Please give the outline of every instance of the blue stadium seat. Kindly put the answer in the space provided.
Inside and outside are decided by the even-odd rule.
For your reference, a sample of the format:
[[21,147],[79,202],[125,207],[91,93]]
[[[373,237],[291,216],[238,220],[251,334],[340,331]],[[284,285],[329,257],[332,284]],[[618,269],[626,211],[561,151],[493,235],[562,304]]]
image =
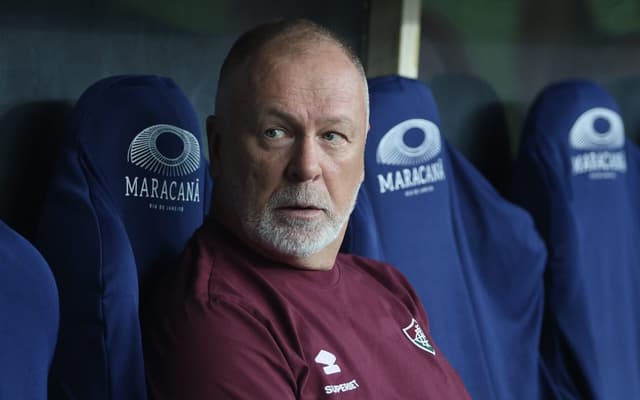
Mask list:
[[138,314],[139,284],[143,284],[152,267],[177,255],[193,232],[202,222],[207,211],[211,184],[203,148],[199,121],[192,106],[180,89],[170,79],[156,76],[119,76],[103,79],[86,90],[75,106],[72,120],[46,200],[36,239],[37,246],[51,266],[60,290],[61,319],[59,341],[51,369],[50,395],[52,399],[146,399],[146,394],[140,326]]
[[549,258],[545,274],[546,307],[543,327],[542,354],[561,399],[640,399],[640,237],[640,153],[636,145],[625,138],[624,127],[614,100],[598,84],[585,80],[567,80],[551,85],[543,90],[534,103],[525,123],[513,191],[514,199],[530,211],[548,247]]
[[375,258],[381,258],[400,269],[414,285],[429,314],[432,335],[445,355],[460,374],[473,399],[538,399],[540,378],[538,348],[542,311],[543,289],[542,274],[547,253],[528,214],[500,197],[487,181],[441,136],[438,110],[430,90],[421,82],[396,76],[387,76],[370,80],[371,124],[365,155],[365,181],[351,219],[343,250]]
[[0,220],[0,399],[47,400],[47,379],[54,352],[58,332],[59,316],[58,292],[51,270],[38,251],[24,238]]

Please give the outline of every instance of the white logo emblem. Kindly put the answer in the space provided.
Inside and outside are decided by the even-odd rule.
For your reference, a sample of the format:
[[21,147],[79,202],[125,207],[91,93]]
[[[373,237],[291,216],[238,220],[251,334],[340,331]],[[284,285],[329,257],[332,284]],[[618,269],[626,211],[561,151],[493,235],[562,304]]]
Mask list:
[[[433,122],[423,119],[410,119],[399,123],[390,129],[379,142],[376,159],[378,163],[389,165],[403,165],[408,166],[421,164],[433,158],[441,152],[441,145],[440,132],[438,128]],[[417,147],[410,147],[404,142],[405,134],[412,129],[417,129],[421,130],[423,135],[422,141]]]
[[[174,177],[187,175],[196,171],[200,165],[200,146],[195,136],[191,133],[183,129],[167,124],[158,124],[146,128],[137,135],[130,144],[127,156],[127,161],[156,174],[160,174],[169,177]],[[173,158],[168,157],[162,154],[158,148],[157,141],[158,137],[163,134],[172,134],[179,138],[183,144],[183,148],[181,154]]]
[[341,372],[341,368],[336,364],[336,356],[328,351],[322,350],[316,355],[314,361],[319,364],[324,365],[323,370],[326,375],[329,375]]
[[[574,149],[581,150],[596,150],[621,148],[625,142],[625,137],[624,126],[621,117],[615,112],[609,109],[603,108],[593,108],[581,114],[574,123],[570,131],[569,138],[570,144]],[[608,125],[604,131],[600,132],[596,129],[595,125],[598,120],[603,120]]]
[[426,351],[434,355],[436,354],[434,347],[430,343],[423,331],[416,320],[412,319],[411,323],[403,329],[403,332],[408,339],[416,346],[422,350]]
[[[625,138],[624,126],[621,117],[614,111],[604,108],[593,108],[580,115],[574,123],[569,134],[569,143],[573,149],[584,151],[571,157],[571,162],[573,175],[588,174],[589,179],[615,179],[618,173],[625,173],[627,168],[624,150]],[[595,125],[599,122],[603,124],[600,129]]]
[[[439,129],[433,122],[423,119],[410,119],[399,123],[393,127],[383,136],[378,145],[376,159],[379,164],[408,167],[390,171],[386,171],[377,175],[380,194],[402,190],[406,197],[418,195],[435,191],[434,184],[445,179],[444,166],[442,157],[429,163],[425,163],[439,155],[442,149],[441,139]],[[408,146],[405,142],[406,133],[412,129],[418,129],[422,135],[420,144],[414,147]]]

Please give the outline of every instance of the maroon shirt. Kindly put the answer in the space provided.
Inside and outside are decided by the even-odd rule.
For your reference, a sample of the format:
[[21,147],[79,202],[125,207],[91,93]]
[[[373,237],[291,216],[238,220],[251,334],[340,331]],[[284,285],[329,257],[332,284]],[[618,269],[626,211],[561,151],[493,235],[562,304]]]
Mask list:
[[305,271],[267,260],[245,246],[214,222],[208,221],[192,238],[186,249],[179,267],[172,270],[155,288],[151,301],[143,306],[143,327],[147,376],[150,395],[155,399],[278,399],[403,399],[469,399],[459,377],[440,352],[430,336],[427,316],[415,293],[401,273],[388,265],[359,257],[340,254],[331,271]]

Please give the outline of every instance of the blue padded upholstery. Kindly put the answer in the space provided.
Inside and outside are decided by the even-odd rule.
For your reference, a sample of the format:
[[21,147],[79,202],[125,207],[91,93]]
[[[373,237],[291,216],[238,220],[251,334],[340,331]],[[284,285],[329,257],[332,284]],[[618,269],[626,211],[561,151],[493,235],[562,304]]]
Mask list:
[[210,183],[207,164],[202,154],[203,148],[198,119],[192,105],[171,79],[154,76],[118,76],[101,80],[86,90],[75,107],[72,120],[45,204],[37,235],[37,245],[51,266],[59,287],[61,306],[60,338],[51,370],[50,393],[52,399],[145,399],[146,395],[138,307],[138,289],[153,266],[178,254],[191,234],[203,221],[209,202]]
[[564,399],[640,399],[640,198],[640,151],[630,140],[626,140],[624,127],[614,100],[601,88],[592,82],[584,80],[569,80],[554,84],[544,89],[536,100],[526,120],[514,184],[514,199],[530,210],[548,247],[549,259],[545,274],[546,306],[543,331],[542,354],[552,376],[560,397]]
[[59,311],[58,294],[54,279],[49,267],[38,251],[24,238],[0,220],[0,399],[24,399],[43,400],[47,398],[47,378],[56,343],[59,320]]
[[419,81],[393,76],[370,79],[371,127],[367,141],[365,159],[365,181],[350,223],[342,250],[372,257],[379,257],[400,269],[414,285],[429,314],[432,335],[445,355],[460,374],[473,399],[537,399],[539,376],[538,342],[542,311],[542,276],[546,252],[530,218],[524,211],[501,198],[485,179],[440,135],[438,111],[430,90]]

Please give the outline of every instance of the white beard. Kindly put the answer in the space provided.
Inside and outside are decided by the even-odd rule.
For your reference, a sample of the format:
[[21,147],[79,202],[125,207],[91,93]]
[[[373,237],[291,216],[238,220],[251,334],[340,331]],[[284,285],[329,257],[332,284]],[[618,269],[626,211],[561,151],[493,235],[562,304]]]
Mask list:
[[[297,257],[306,257],[320,251],[336,240],[354,208],[358,191],[360,184],[356,187],[348,208],[342,213],[336,212],[328,195],[313,188],[307,184],[302,185],[289,186],[273,195],[269,200],[262,212],[248,211],[241,221],[244,231],[260,243],[277,252]],[[298,218],[281,216],[274,213],[277,208],[298,204],[307,204],[324,210],[326,218],[311,221]]]

